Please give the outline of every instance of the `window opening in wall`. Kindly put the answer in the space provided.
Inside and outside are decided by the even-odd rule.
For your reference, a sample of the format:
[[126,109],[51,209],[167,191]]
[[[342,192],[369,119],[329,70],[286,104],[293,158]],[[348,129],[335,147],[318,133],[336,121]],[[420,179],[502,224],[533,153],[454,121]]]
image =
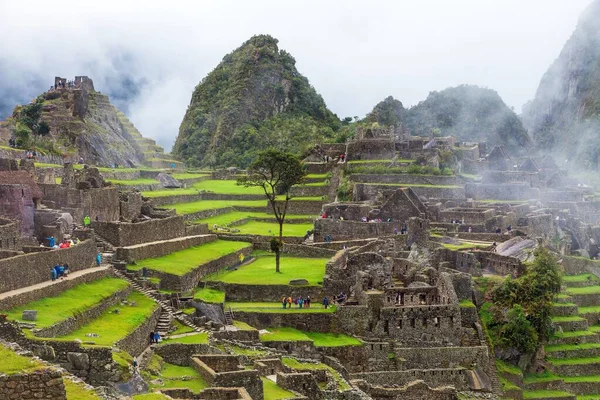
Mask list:
[[411,318],[410,323],[411,328],[415,328],[415,319],[413,318]]
[[397,325],[399,329],[402,329],[402,325],[403,321],[402,319],[398,319],[398,321]]
[[436,317],[434,319],[434,326],[437,328],[439,328],[440,324],[439,323],[439,319],[440,318]]
[[389,322],[388,320],[384,320],[384,333],[389,333]]
[[453,316],[450,316],[449,319],[450,323],[450,327],[453,327],[454,320],[453,322]]
[[426,295],[424,294],[419,294],[419,301],[421,305],[425,305],[426,303]]
[[422,322],[423,326],[424,327],[426,328],[428,323],[427,318],[423,318]]

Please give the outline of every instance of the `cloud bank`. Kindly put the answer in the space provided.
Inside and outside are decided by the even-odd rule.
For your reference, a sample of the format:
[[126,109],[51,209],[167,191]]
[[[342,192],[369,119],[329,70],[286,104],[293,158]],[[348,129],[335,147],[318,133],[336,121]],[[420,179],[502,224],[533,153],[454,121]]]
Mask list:
[[218,64],[222,57],[254,34],[265,33],[278,38],[280,46],[296,58],[299,70],[323,96],[329,107],[340,116],[364,116],[378,102],[391,94],[409,107],[424,99],[430,91],[466,83],[496,89],[507,104],[520,111],[521,105],[533,97],[541,76],[555,58],[575,27],[579,15],[590,0],[538,0],[518,1],[470,0],[374,1],[368,2],[351,0],[287,2],[275,1],[104,1],[91,4],[62,0],[52,2],[0,0],[0,36],[3,40],[0,55],[0,117],[6,117],[15,105],[29,101],[52,84],[54,76],[89,75],[98,90],[109,95],[114,104],[126,113],[143,134],[155,139],[168,150],[174,141],[194,87]]

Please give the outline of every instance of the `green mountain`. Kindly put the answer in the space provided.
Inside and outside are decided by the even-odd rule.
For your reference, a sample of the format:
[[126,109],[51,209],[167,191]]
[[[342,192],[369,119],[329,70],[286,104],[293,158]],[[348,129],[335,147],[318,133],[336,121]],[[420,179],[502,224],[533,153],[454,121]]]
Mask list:
[[506,105],[498,94],[493,90],[471,85],[460,85],[460,86],[448,88],[439,92],[435,91],[431,92],[426,99],[408,110],[405,121],[405,126],[410,129],[412,135],[428,136],[432,131],[443,136],[452,135],[464,141],[486,141],[490,146],[497,145],[503,145],[511,151],[519,151],[531,146],[531,140],[518,116]]
[[562,159],[570,159],[572,165],[589,168],[598,168],[600,153],[600,0],[595,0],[583,13],[574,32],[566,43],[558,57],[543,76],[538,87],[535,98],[524,107],[522,118],[540,149],[554,152]]
[[392,126],[398,127],[402,125],[406,118],[407,111],[404,107],[401,101],[398,100],[391,96],[389,96],[377,104],[370,113],[366,116],[365,120],[368,122],[375,123],[386,126]]
[[178,136],[172,152],[191,166],[247,166],[259,151],[269,147],[301,153],[319,141],[332,139],[341,124],[337,116],[330,111],[321,97],[295,67],[295,59],[287,52],[278,48],[278,40],[268,35],[259,35],[253,37],[231,53],[225,56],[220,64],[196,86],[189,106],[180,127]]

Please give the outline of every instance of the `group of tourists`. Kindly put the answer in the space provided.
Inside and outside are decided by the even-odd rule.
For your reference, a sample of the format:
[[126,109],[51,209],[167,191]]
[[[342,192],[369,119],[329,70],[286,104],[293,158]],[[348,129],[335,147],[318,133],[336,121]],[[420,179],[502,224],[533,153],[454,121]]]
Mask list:
[[[37,156],[37,153],[34,149],[33,151],[29,150],[30,151],[26,151],[25,155],[26,159],[31,160],[35,160]],[[16,145],[16,142],[15,143]]]
[[305,308],[310,308],[311,301],[310,296],[303,297],[301,296],[296,297],[292,298],[292,297],[283,296],[282,301],[282,305],[284,309],[287,308],[292,308],[292,303],[300,309]]
[[397,235],[400,233],[402,235],[408,234],[407,233],[407,227],[404,225],[403,224],[400,230],[401,231],[398,231],[398,227],[394,228],[394,234]]
[[51,270],[51,280],[54,281],[60,278],[61,279],[65,279],[63,278],[68,277],[69,267],[67,263],[63,263],[65,264],[56,264]]
[[[72,247],[79,244],[80,240],[77,238],[68,239],[64,239],[62,242],[58,243],[54,237],[55,236],[51,236],[47,238],[46,237],[47,244],[48,242],[48,247],[55,249],[63,249]],[[40,246],[40,247],[44,247],[44,246],[43,242]]]

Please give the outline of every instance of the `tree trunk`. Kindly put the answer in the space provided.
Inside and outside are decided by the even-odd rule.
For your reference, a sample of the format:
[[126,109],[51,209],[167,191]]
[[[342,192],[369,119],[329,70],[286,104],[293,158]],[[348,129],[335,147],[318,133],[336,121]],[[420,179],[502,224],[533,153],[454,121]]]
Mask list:
[[280,271],[280,253],[282,249],[283,245],[283,221],[281,221],[279,225],[279,242],[277,247],[276,256],[276,272],[279,273]]
[[276,272],[279,273],[280,271],[280,252],[279,245],[275,252],[276,268]]

